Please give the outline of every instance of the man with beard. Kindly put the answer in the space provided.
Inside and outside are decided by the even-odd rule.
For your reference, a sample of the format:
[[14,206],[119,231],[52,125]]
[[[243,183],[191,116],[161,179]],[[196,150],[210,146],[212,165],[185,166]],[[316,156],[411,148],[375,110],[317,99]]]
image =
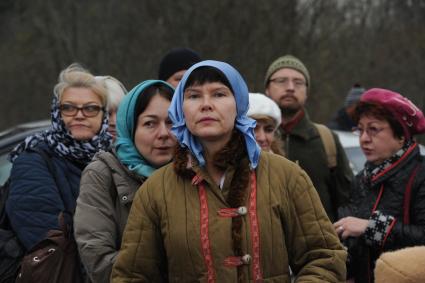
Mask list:
[[[348,160],[337,136],[324,126],[313,123],[310,119],[304,106],[307,99],[310,86],[310,75],[304,64],[298,59],[291,55],[286,55],[275,60],[268,68],[265,79],[266,94],[278,104],[281,110],[282,120],[280,127],[284,153],[287,158],[297,163],[307,172],[320,196],[323,205],[331,221],[337,220],[337,209],[348,201],[349,191],[352,175]],[[336,155],[336,162],[329,162],[329,147],[334,148],[334,155]],[[327,132],[329,138],[325,140],[323,132]]]

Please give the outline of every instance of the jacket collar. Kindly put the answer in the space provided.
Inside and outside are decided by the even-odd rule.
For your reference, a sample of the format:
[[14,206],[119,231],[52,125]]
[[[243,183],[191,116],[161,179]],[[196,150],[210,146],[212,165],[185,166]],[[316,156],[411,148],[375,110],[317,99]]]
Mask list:
[[281,126],[282,134],[285,135],[290,135],[297,136],[305,140],[308,140],[314,137],[319,135],[314,125],[311,121],[308,114],[304,108],[302,117],[292,126],[292,128],[290,132],[285,131],[285,128]]
[[143,176],[139,175],[133,171],[129,170],[127,166],[124,165],[120,162],[115,150],[114,148],[111,152],[101,152],[97,153],[93,159],[93,161],[97,160],[101,160],[102,161],[113,171],[117,171],[118,167],[119,168],[124,171],[127,175],[133,179],[138,182],[144,182],[147,178]]
[[296,113],[292,119],[286,122],[282,119],[281,127],[285,133],[291,133],[291,132],[296,125],[300,122],[300,120],[304,118],[305,113],[303,109],[302,109]]
[[370,180],[370,184],[372,187],[380,184],[389,178],[397,173],[401,169],[404,167],[420,154],[419,149],[419,147],[417,143],[413,143],[401,157],[393,164],[392,165],[375,176]]

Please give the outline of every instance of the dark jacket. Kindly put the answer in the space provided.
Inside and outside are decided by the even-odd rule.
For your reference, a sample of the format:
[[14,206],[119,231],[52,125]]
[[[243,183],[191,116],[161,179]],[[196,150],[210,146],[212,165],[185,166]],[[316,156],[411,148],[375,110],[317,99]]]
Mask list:
[[337,111],[335,115],[330,121],[327,126],[331,129],[334,130],[347,131],[351,131],[353,127],[357,126],[347,113],[345,109],[346,108],[342,108]]
[[[353,186],[349,206],[341,210],[342,216],[353,216],[364,219],[370,219],[374,205],[378,203],[376,209],[382,217],[394,217],[394,225],[389,227],[387,233],[381,237],[385,240],[381,243],[372,242],[366,240],[365,234],[358,238],[349,238],[346,243],[349,247],[350,261],[349,266],[350,274],[354,275],[356,282],[368,282],[367,275],[373,275],[374,264],[376,260],[382,252],[399,249],[405,247],[419,245],[425,245],[425,163],[419,152],[419,148],[416,146],[413,151],[402,156],[400,160],[391,167],[374,177],[372,181],[368,181],[365,177],[362,170],[356,177]],[[416,173],[411,191],[411,197],[409,211],[410,215],[409,224],[403,222],[404,211],[405,191],[409,180],[415,167],[419,166]],[[382,186],[383,194],[378,202],[378,196]],[[374,240],[380,237],[373,235]]]
[[337,150],[337,165],[334,169],[328,167],[326,152],[319,133],[317,129],[310,120],[306,112],[304,117],[295,125],[289,134],[284,132],[281,133],[284,146],[285,157],[299,164],[307,173],[311,179],[319,195],[323,205],[331,221],[335,221],[338,207],[348,202],[349,192],[352,175],[348,160],[337,136],[333,134]]
[[117,158],[113,153],[107,152],[97,153],[94,159],[86,168],[83,173],[81,178],[80,193],[77,203],[77,208],[74,218],[75,236],[82,261],[92,282],[108,282],[112,268],[121,245],[122,236],[128,217],[135,193],[146,178],[128,170]]
[[67,224],[72,225],[72,214],[75,210],[76,202],[79,192],[79,185],[83,164],[76,164],[58,155],[48,148],[46,144],[42,143],[36,148],[46,151],[51,157],[54,172],[50,172],[46,162],[40,154],[31,150],[27,150],[21,153],[18,158],[14,161],[11,174],[10,193],[6,205],[6,210],[12,226],[20,240],[27,250],[31,249],[34,245],[46,238],[47,232],[52,229],[59,229],[58,216],[62,211],[69,211],[65,215],[65,220]]

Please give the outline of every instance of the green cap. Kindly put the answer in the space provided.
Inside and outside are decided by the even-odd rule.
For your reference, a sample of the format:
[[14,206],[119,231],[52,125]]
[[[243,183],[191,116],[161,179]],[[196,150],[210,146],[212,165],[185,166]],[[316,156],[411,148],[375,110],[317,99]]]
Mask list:
[[283,68],[290,68],[295,70],[298,71],[304,75],[308,89],[310,86],[310,76],[308,71],[304,64],[297,58],[291,55],[287,55],[280,57],[277,59],[268,67],[265,78],[265,86],[267,87],[270,77],[277,71]]

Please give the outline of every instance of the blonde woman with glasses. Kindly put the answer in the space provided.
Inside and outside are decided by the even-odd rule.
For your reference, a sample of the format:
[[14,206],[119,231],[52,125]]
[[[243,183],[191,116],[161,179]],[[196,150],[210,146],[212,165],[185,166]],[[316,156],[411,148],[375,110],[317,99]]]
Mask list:
[[[51,109],[52,126],[49,130],[29,137],[11,152],[10,159],[13,163],[10,181],[10,193],[5,207],[13,229],[16,233],[26,252],[31,250],[48,237],[49,230],[62,230],[63,223],[72,233],[73,223],[72,218],[79,192],[81,172],[90,161],[96,152],[109,149],[111,142],[111,137],[107,131],[108,125],[108,118],[106,110],[107,100],[105,87],[95,79],[93,75],[77,64],[73,64],[60,73],[59,80],[54,89],[54,94]],[[78,282],[80,270],[76,270],[74,274],[75,278],[74,282]],[[71,232],[70,237],[71,244],[76,244]],[[79,269],[79,262],[74,265]],[[35,277],[32,282],[38,282]]]

